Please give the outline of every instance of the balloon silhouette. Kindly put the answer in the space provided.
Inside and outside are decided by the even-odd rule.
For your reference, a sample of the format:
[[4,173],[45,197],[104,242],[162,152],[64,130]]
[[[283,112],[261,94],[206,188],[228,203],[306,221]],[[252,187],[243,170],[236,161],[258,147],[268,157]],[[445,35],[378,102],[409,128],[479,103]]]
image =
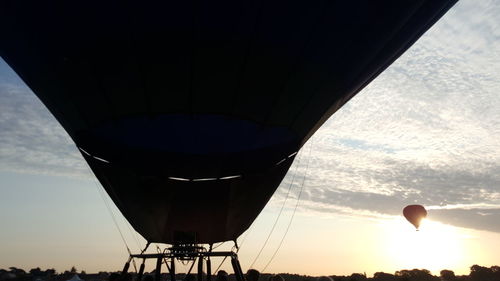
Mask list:
[[456,0],[376,1],[236,1],[232,0],[212,1],[72,1],[4,0],[0,10],[1,56],[19,75],[47,107],[68,133],[106,191],[127,220],[147,241],[172,244],[181,241],[207,243],[234,240],[248,228],[269,200],[287,172],[297,152],[318,128],[336,111],[402,54],[454,4]]
[[425,208],[421,205],[408,205],[410,206],[406,206],[403,210],[403,214],[406,219],[412,224],[414,225],[417,230],[418,230],[422,219],[426,217],[427,216],[427,212]]

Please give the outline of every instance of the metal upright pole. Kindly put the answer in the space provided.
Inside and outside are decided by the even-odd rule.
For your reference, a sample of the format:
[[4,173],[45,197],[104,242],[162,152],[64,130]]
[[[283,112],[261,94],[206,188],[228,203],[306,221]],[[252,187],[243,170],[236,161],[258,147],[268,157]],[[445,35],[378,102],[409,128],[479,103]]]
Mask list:
[[233,255],[231,258],[231,261],[235,275],[237,281],[244,281],[244,279],[241,267],[238,260],[237,256]]
[[155,275],[155,281],[161,281],[161,267],[163,259],[164,258],[160,256],[160,257],[157,258],[156,268]]
[[206,263],[207,265],[207,271],[206,275],[207,273],[206,281],[211,281],[212,274],[211,271],[211,261],[209,256],[208,255]]
[[203,257],[202,253],[199,257],[198,264],[198,273],[197,271],[198,279],[196,280],[200,281],[203,281]]
[[171,281],[176,281],[175,264],[175,259],[172,255],[171,259],[171,263],[170,270]]
[[140,266],[139,271],[136,278],[136,281],[140,281],[142,280],[143,272],[144,274],[145,264],[145,259],[143,259],[143,261],[141,265]]
[[124,275],[128,273],[128,270],[130,266],[130,262],[132,259],[132,258],[131,256],[125,264],[121,274]]

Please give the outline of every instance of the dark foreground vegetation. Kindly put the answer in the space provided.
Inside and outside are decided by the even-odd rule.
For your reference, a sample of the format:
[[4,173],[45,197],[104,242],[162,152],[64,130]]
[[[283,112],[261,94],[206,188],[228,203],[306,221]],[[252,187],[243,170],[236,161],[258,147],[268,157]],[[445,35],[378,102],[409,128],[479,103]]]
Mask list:
[[[500,266],[485,267],[477,265],[471,266],[469,275],[455,275],[453,271],[449,270],[442,270],[438,276],[432,275],[428,270],[422,269],[403,270],[397,271],[394,274],[382,272],[377,272],[371,277],[358,273],[354,273],[349,276],[339,276],[333,275],[328,278],[284,273],[280,274],[286,281],[316,281],[320,280],[347,281],[500,281]],[[42,270],[39,268],[35,268],[28,271],[15,267],[11,267],[7,269],[0,269],[0,281],[60,281],[75,280],[75,275],[83,281],[107,281],[111,275],[120,272],[103,272],[88,274],[84,271],[77,271],[75,267],[70,270],[59,273],[52,269]],[[272,275],[268,274],[261,274],[258,281],[268,281]],[[126,278],[132,281],[137,281],[134,272]],[[170,279],[167,274],[162,274],[162,281],[169,281]],[[185,274],[177,274],[177,280],[183,280]],[[230,276],[230,280],[235,280],[233,276]],[[148,275],[154,275],[153,271]]]

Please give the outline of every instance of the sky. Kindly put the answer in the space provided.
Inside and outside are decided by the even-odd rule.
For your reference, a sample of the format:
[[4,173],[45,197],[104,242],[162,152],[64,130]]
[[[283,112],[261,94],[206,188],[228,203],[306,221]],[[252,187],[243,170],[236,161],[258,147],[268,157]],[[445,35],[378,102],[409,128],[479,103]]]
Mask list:
[[[265,209],[246,233],[240,237],[240,258],[243,268],[253,267],[268,272],[289,272],[309,275],[391,272],[401,269],[426,268],[437,274],[444,267],[465,275],[473,264],[488,266],[500,264],[500,129],[500,2],[463,0],[458,3],[415,44],[392,65],[327,121],[301,150],[288,174]],[[127,258],[127,251],[120,237],[119,228],[131,250],[137,252],[145,241],[127,223],[105,194],[67,134],[39,100],[6,64],[0,59],[0,228],[0,269],[14,266],[29,269],[37,266],[65,271],[74,265],[89,272],[120,269]],[[418,233],[402,217],[402,208],[410,204],[424,204],[430,213]],[[256,258],[276,220],[276,226],[258,259]],[[112,221],[117,219],[118,229]]]

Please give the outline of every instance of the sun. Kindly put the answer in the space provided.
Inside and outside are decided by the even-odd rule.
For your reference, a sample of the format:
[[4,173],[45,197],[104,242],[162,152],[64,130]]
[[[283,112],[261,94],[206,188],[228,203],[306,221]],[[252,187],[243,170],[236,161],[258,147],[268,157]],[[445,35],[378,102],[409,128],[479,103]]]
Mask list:
[[465,241],[466,237],[458,228],[437,222],[425,219],[422,222],[418,231],[402,217],[398,217],[393,219],[389,219],[382,222],[383,234],[380,240],[380,251],[383,251],[383,256],[388,264],[392,264],[396,269],[412,269],[414,268],[427,269],[437,274],[441,269],[454,269],[461,266],[466,253]]

